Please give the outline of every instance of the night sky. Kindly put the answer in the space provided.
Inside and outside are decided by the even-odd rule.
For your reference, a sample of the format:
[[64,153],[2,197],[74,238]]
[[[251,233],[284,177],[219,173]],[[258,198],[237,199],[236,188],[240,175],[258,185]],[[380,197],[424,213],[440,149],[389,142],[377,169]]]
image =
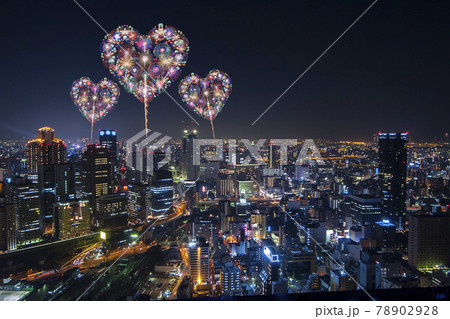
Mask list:
[[[430,140],[450,130],[450,1],[380,0],[255,126],[250,124],[374,1],[370,0],[224,1],[174,1],[170,0],[102,1],[79,0],[80,4],[109,32],[121,24],[130,24],[142,33],[146,33],[158,23],[174,26],[186,35],[190,43],[189,57],[180,77],[167,91],[183,105],[177,91],[178,82],[192,71],[204,76],[212,69],[217,68],[229,74],[233,83],[233,92],[222,112],[215,121],[216,136],[220,138],[313,138],[370,140],[373,133],[380,131],[409,131],[413,138]],[[69,94],[72,82],[82,76],[88,76],[96,82],[105,76],[115,80],[101,62],[99,47],[105,33],[71,0],[44,1],[0,1],[1,74],[0,81],[1,98],[0,137],[34,137],[38,128],[45,125],[53,127],[58,137],[89,137],[90,125],[73,104]],[[117,128],[120,138],[127,138],[144,128],[143,104],[121,87],[121,97],[116,107],[106,118],[95,124],[95,129]],[[182,135],[183,121],[190,122],[189,118],[167,95],[163,94],[149,104],[149,128],[177,138]],[[200,137],[211,138],[210,122],[190,113],[200,124]]]

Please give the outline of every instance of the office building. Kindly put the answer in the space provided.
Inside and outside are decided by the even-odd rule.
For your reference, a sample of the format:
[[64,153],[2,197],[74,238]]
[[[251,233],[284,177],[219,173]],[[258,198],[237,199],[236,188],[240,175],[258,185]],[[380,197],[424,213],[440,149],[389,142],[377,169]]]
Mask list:
[[197,238],[197,241],[192,241],[189,245],[189,261],[191,272],[191,279],[195,285],[209,284],[210,279],[210,275],[209,258],[210,248],[208,244],[201,238]]
[[222,268],[220,274],[220,278],[221,292],[223,296],[241,296],[241,272],[239,267],[234,266],[232,262],[227,262]]
[[170,214],[173,210],[172,203],[173,205],[173,195],[174,191],[173,182],[172,172],[163,170],[159,170],[154,172],[151,180],[150,191],[150,200],[151,206],[150,211],[151,217],[157,217],[163,214]]
[[16,208],[15,204],[0,204],[0,252],[9,250],[13,250],[17,248],[16,237],[16,215],[15,217]]
[[258,279],[258,287],[262,295],[268,295],[272,293],[272,283],[278,281],[280,277],[279,273],[280,269],[280,259],[278,253],[273,246],[263,246],[262,264],[262,268]]
[[419,212],[413,213],[409,216],[408,252],[408,263],[419,270],[424,271],[429,271],[440,266],[450,266],[450,235],[449,231],[450,227],[450,215],[447,213],[438,213],[434,214],[430,213]]
[[114,194],[102,195],[97,200],[98,209],[94,216],[97,226],[102,229],[108,229],[120,227],[127,226],[128,222],[127,197],[125,193],[118,193]]
[[235,165],[235,175],[237,180],[240,181],[253,181],[253,180],[259,183],[260,179],[260,165],[258,164],[237,164],[239,165]]
[[374,223],[373,238],[376,242],[378,249],[385,251],[389,251],[394,249],[395,245],[395,240],[396,226],[388,220],[384,220],[379,222]]
[[6,196],[7,204],[14,204],[16,221],[15,224],[15,230],[16,239],[14,240],[17,244],[16,248],[22,248],[32,244],[38,243],[42,240],[40,235],[40,205],[38,184],[34,183],[30,180],[24,177],[14,177],[8,180],[6,191]]
[[76,196],[75,181],[75,169],[74,164],[68,163],[62,164],[55,164],[41,165],[39,168],[38,180],[40,197],[40,229],[41,233],[48,233],[52,231],[53,215],[53,207],[55,203],[63,201],[65,202],[75,200]]
[[101,129],[103,130],[99,130],[99,141],[100,145],[106,146],[106,147],[110,152],[111,156],[115,159],[117,155],[117,130],[109,130]]
[[394,223],[398,229],[402,229],[405,222],[406,204],[406,185],[407,163],[407,133],[379,133],[379,148],[378,152],[379,158],[379,169],[378,176],[380,184],[381,194],[381,213],[383,219],[387,219]]
[[348,206],[348,213],[352,218],[353,225],[358,225],[360,226],[368,224],[372,224],[381,220],[381,199],[373,197],[369,195],[349,195],[350,199],[350,202]]
[[286,256],[281,260],[283,261],[282,265],[283,273],[290,277],[299,279],[312,273],[316,273],[317,269],[317,257],[315,253],[311,250],[306,249],[302,250],[293,250],[289,249],[286,254]]
[[200,237],[205,238],[206,242],[212,244],[217,242],[219,235],[219,219],[215,217],[211,217],[205,213],[202,213],[194,215],[192,223],[192,232],[191,237],[194,239]]
[[105,145],[92,144],[87,146],[87,148],[82,157],[82,175],[83,191],[89,199],[90,206],[95,213],[98,210],[97,203],[98,198],[102,195],[112,194],[112,158],[110,152]]
[[234,197],[235,195],[235,183],[234,172],[232,171],[221,171],[218,175],[217,180],[217,184],[216,193],[217,197]]
[[187,180],[196,180],[198,177],[199,169],[197,165],[194,165],[194,141],[197,137],[197,130],[190,130],[192,131],[184,130],[184,136],[182,142],[181,159],[182,169],[184,174]]
[[137,182],[138,183],[130,183],[127,189],[128,205],[128,209],[132,218],[142,220],[146,219],[147,215],[150,215],[150,186],[149,184]]
[[28,173],[32,175],[38,174],[38,169],[40,165],[65,163],[67,158],[67,152],[65,143],[61,140],[55,137],[55,131],[49,127],[43,127],[38,130],[37,136],[38,137],[27,142],[27,163]]
[[55,204],[55,223],[54,236],[61,240],[73,238],[90,234],[90,226],[91,224],[89,202],[86,200],[80,200],[76,201],[63,203],[62,202]]
[[338,291],[342,291],[355,290],[357,286],[356,282],[343,270],[341,269],[334,269],[330,270],[330,285],[329,289],[333,292]]

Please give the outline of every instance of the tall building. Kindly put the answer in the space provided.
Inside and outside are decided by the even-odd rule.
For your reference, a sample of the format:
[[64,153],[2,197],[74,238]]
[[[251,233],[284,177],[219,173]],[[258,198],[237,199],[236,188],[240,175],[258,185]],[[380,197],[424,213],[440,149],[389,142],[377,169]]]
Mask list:
[[388,220],[384,220],[379,222],[374,223],[374,238],[376,241],[378,249],[386,251],[392,250],[395,246],[395,240],[396,226]]
[[128,222],[127,197],[125,193],[117,193],[115,194],[101,195],[97,202],[98,209],[95,215],[95,218],[97,222],[99,227],[103,229],[107,229],[120,227],[127,226]]
[[368,223],[372,224],[381,220],[381,202],[380,198],[373,197],[369,195],[349,195],[350,199],[349,208],[348,214],[350,214],[355,225],[364,225]]
[[89,202],[86,200],[78,200],[78,201],[62,203],[62,202],[56,204],[55,211],[55,228],[54,233],[55,237],[61,239],[61,240],[73,238],[90,234],[90,227],[91,223],[90,218],[90,213]]
[[209,258],[210,248],[201,237],[196,240],[190,243],[189,246],[189,263],[191,270],[191,279],[194,284],[208,284],[210,280],[210,275]]
[[47,233],[52,231],[53,215],[54,204],[61,201],[71,201],[76,198],[75,179],[75,169],[74,164],[68,163],[63,164],[55,164],[41,165],[39,168],[38,180],[40,197],[40,227],[41,233]]
[[15,204],[0,204],[0,251],[12,250],[16,249],[17,245],[16,240],[16,215],[15,217],[16,208]]
[[450,215],[447,213],[427,213],[419,212],[417,213],[412,213],[409,217],[408,253],[408,263],[420,270],[430,270],[439,266],[450,267],[450,235],[449,231],[450,227]]
[[[17,248],[21,248],[41,241],[40,226],[40,206],[38,185],[24,177],[14,177],[8,180],[6,191],[6,199],[8,204],[14,204],[15,210],[15,216],[16,220],[15,225],[15,233],[16,239],[14,240],[17,244]],[[14,250],[15,247],[9,248]]]
[[219,235],[219,219],[215,217],[212,217],[208,215],[202,213],[193,215],[192,228],[192,238],[196,238],[201,237],[205,239],[207,243],[213,244],[217,242]]
[[87,148],[82,157],[82,176],[83,192],[88,196],[90,205],[95,213],[98,210],[97,203],[98,198],[102,195],[112,194],[112,156],[105,145],[92,144],[87,146]]
[[65,143],[61,140],[55,137],[55,131],[49,127],[43,127],[38,130],[37,139],[33,139],[27,142],[27,166],[29,174],[33,174],[34,175],[38,173],[38,169],[40,165],[65,163],[67,159],[67,149]]
[[113,158],[116,158],[117,152],[117,130],[109,130],[101,129],[103,130],[99,130],[99,140],[100,144],[106,146],[106,147],[110,152]]
[[144,220],[150,213],[150,197],[151,195],[150,190],[150,186],[149,184],[137,182],[138,183],[130,183],[127,188],[128,207],[129,213],[130,211],[130,216],[136,219]]
[[183,170],[186,176],[186,180],[196,180],[198,177],[199,170],[198,166],[194,165],[194,141],[197,137],[197,131],[195,130],[189,131],[185,129],[184,134],[185,134],[182,141],[181,162]]
[[378,152],[379,158],[379,170],[378,175],[380,183],[381,193],[381,214],[384,219],[388,219],[395,224],[398,229],[402,229],[405,221],[406,205],[406,185],[407,163],[407,133],[379,133],[379,148]]
[[151,210],[150,208],[151,217],[157,217],[165,213],[170,214],[174,208],[172,207],[173,201],[173,195],[174,191],[173,182],[172,172],[163,170],[159,170],[154,172],[151,181],[150,190],[150,194]]
[[234,172],[232,171],[222,171],[218,173],[217,182],[217,186],[216,193],[217,197],[234,197],[235,195],[235,183]]
[[221,292],[223,296],[241,296],[241,275],[240,268],[235,266],[230,262],[226,262],[220,273],[220,278]]
[[278,254],[274,247],[270,246],[264,246],[263,248],[262,265],[262,269],[259,275],[259,283],[258,281],[260,291],[262,295],[270,295],[272,292],[272,283],[278,281],[280,277],[279,273],[280,269],[280,259]]

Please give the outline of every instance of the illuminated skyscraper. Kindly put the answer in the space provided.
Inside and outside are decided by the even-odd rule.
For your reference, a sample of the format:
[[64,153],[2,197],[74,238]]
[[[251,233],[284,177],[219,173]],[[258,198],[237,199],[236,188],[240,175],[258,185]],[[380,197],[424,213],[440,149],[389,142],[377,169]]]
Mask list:
[[29,174],[37,174],[39,166],[49,164],[58,164],[65,163],[67,159],[67,152],[65,143],[61,140],[55,137],[55,131],[49,127],[43,127],[38,130],[37,139],[33,139],[27,142],[27,165]]
[[13,250],[17,247],[16,241],[16,215],[15,217],[16,208],[15,204],[0,204],[0,251]]
[[270,295],[272,292],[272,283],[279,280],[280,261],[279,256],[274,247],[270,246],[263,246],[263,257],[262,255],[263,262],[262,269],[259,275],[259,283],[258,281],[260,291],[262,295]]
[[446,266],[450,265],[450,235],[449,231],[450,227],[450,215],[447,213],[430,213],[419,212],[409,215],[408,256],[408,263],[420,270],[428,271],[439,266]]
[[216,193],[217,197],[234,197],[235,195],[235,182],[234,173],[235,172],[231,171],[222,170],[218,175]]
[[82,180],[84,193],[88,196],[91,207],[94,212],[98,210],[97,205],[97,201],[100,196],[110,194],[112,193],[112,157],[107,147],[103,145],[92,144],[87,146],[87,149],[82,157]]
[[[40,213],[39,204],[40,206],[38,185],[23,177],[15,177],[8,180],[6,194],[7,203],[15,205],[15,231],[17,248],[21,248],[41,241],[40,230],[40,220],[39,215]],[[10,249],[14,249],[15,247],[10,247]]]
[[157,217],[165,213],[170,214],[173,210],[172,206],[174,189],[173,182],[172,172],[163,170],[155,171],[152,177],[150,187],[150,193],[151,209],[150,209],[152,217]]
[[209,283],[210,272],[209,263],[209,251],[210,247],[205,242],[202,238],[198,238],[197,241],[194,241],[189,244],[189,262],[191,269],[191,280],[196,284],[205,284]]
[[90,233],[90,212],[89,205],[88,201],[84,200],[74,201],[75,202],[58,203],[55,208],[55,237],[61,239],[61,240],[66,239],[87,235]]
[[99,130],[99,141],[101,145],[105,145],[110,152],[114,159],[116,157],[117,153],[117,130]]
[[194,145],[194,141],[197,137],[196,135],[197,131],[193,129],[190,133],[187,129],[183,132],[185,133],[182,143],[183,143],[182,147],[181,158],[182,166],[183,170],[186,175],[186,180],[196,180],[198,177],[198,173],[199,167],[194,165],[194,151],[193,149]]
[[49,165],[43,165],[39,167],[39,174],[38,174],[40,198],[40,225],[41,233],[51,232],[53,220],[53,212],[54,204],[61,201],[70,201],[74,200],[76,196],[75,183],[75,169],[74,164],[68,163],[63,164]]
[[143,183],[130,183],[127,188],[128,208],[130,212],[130,216],[136,219],[144,220],[150,212],[150,185]]
[[98,226],[103,229],[108,229],[120,227],[127,226],[128,222],[127,198],[125,193],[117,193],[115,194],[103,195],[98,198],[97,204],[98,210],[94,217],[98,223]]
[[379,133],[379,177],[381,192],[381,212],[382,218],[387,219],[394,223],[398,229],[402,229],[405,221],[406,203],[406,189],[407,159],[407,133]]

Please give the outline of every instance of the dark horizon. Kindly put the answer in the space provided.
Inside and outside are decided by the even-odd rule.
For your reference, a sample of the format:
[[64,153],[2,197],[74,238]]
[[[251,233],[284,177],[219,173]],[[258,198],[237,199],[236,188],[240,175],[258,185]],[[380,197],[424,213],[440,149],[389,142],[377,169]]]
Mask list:
[[[217,68],[229,74],[233,83],[233,92],[223,110],[214,121],[217,138],[303,138],[370,141],[373,134],[380,131],[409,132],[413,139],[430,141],[441,138],[448,130],[450,90],[449,63],[450,3],[439,1],[378,1],[368,13],[268,112],[252,127],[254,120],[339,36],[373,1],[344,0],[339,2],[326,0],[295,3],[284,1],[275,3],[250,1],[244,3],[235,1],[225,3],[166,1],[156,1],[151,4],[132,0],[124,6],[121,2],[95,3],[84,1],[79,2],[108,32],[121,24],[128,24],[145,34],[159,22],[176,27],[186,35],[190,43],[188,61],[180,76],[167,91],[185,108],[177,92],[178,82],[192,71],[204,77],[209,70]],[[51,126],[60,138],[89,137],[90,125],[75,107],[69,95],[72,82],[82,76],[89,76],[95,83],[104,77],[117,81],[102,64],[99,47],[105,33],[72,1],[35,3],[27,0],[22,6],[5,2],[0,5],[0,37],[8,49],[0,52],[3,63],[1,90],[3,115],[0,121],[0,136],[4,138],[35,137],[38,127]],[[143,104],[122,88],[119,102],[110,114],[94,126],[94,131],[104,128],[118,129],[120,139],[128,138],[144,128]],[[192,120],[167,96],[163,93],[149,104],[149,129],[180,138],[185,123]],[[199,137],[211,138],[209,122],[188,111],[199,123]]]

